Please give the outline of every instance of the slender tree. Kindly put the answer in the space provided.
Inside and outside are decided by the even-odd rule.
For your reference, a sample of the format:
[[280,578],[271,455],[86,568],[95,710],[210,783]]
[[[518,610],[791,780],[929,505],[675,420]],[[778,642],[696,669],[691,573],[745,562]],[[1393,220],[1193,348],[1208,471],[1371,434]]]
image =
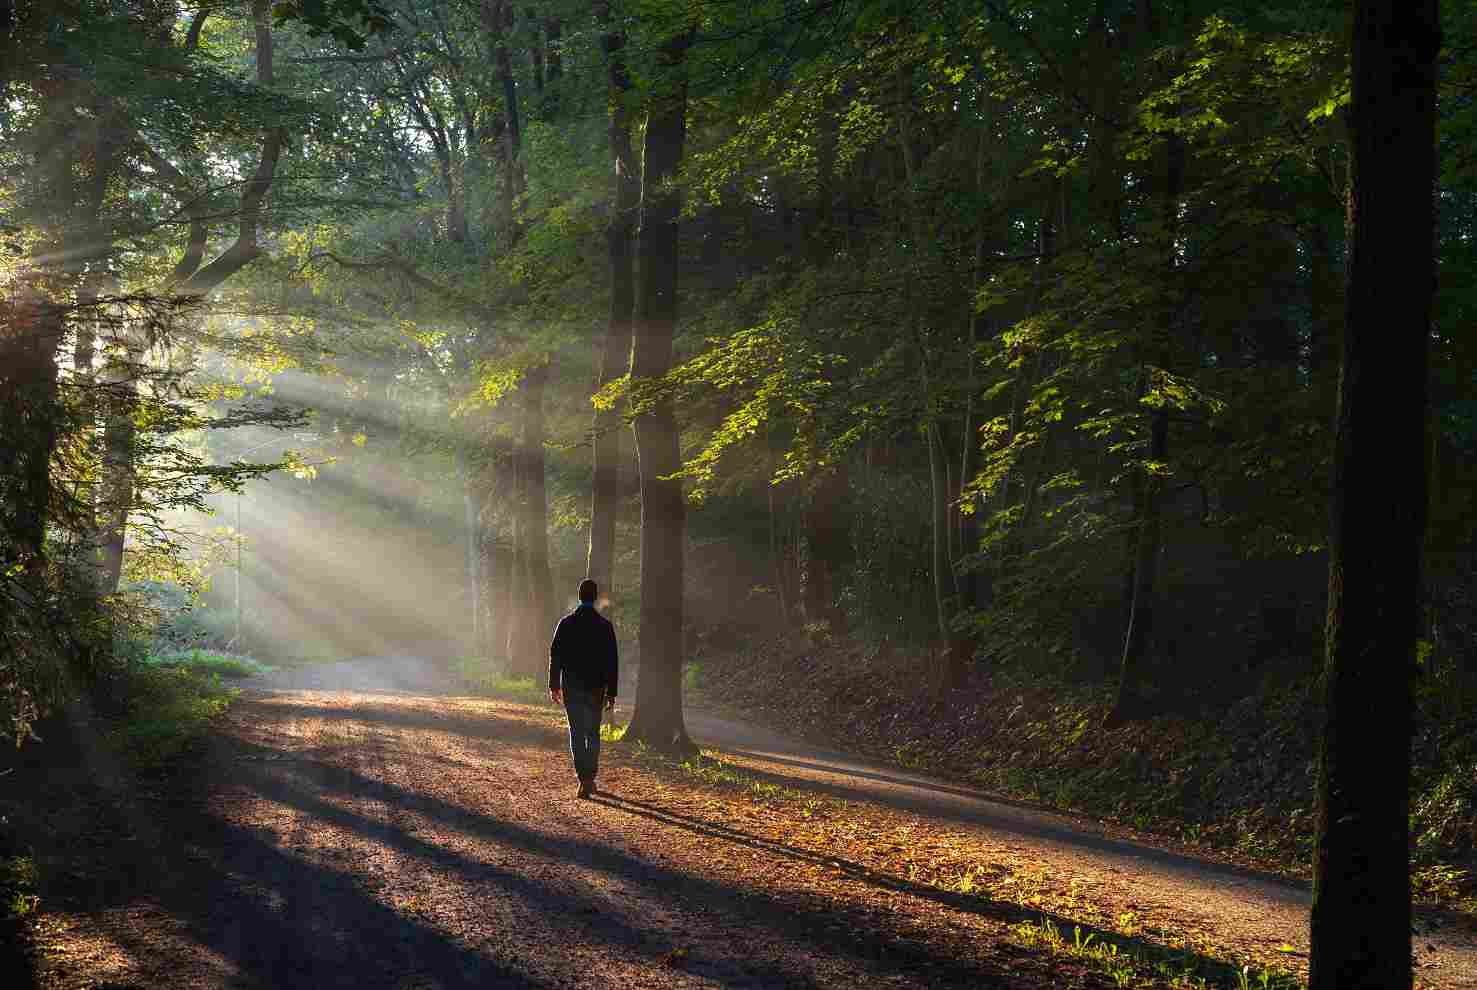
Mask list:
[[1404,988],[1412,985],[1409,849],[1412,686],[1420,601],[1422,552],[1427,506],[1428,357],[1434,280],[1434,225],[1436,58],[1441,42],[1437,0],[1357,0],[1354,17],[1351,102],[1347,113],[1352,149],[1347,208],[1346,308],[1335,436],[1326,645],[1324,726],[1319,745],[1317,827],[1311,931],[1310,987],[1314,990],[1354,987]]
[[[641,191],[640,170],[633,153],[627,101],[632,84],[624,60],[625,34],[611,23],[609,2],[601,0],[595,4],[597,20],[607,28],[601,39],[607,67],[608,138],[612,175],[612,201],[606,235],[611,287],[610,307],[599,367],[597,390],[621,376],[629,360],[635,295],[633,245]],[[616,522],[619,504],[620,409],[611,407],[598,409],[593,418],[593,475],[590,535],[586,571],[608,594],[616,586],[614,571]]]

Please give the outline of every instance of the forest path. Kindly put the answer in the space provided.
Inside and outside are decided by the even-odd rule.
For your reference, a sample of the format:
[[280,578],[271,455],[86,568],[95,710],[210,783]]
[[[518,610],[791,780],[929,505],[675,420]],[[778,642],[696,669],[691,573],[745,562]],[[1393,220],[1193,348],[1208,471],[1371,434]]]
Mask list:
[[[253,685],[186,773],[153,790],[95,802],[95,857],[72,890],[44,892],[42,986],[50,988],[145,987],[397,987],[1095,987],[1112,985],[1109,972],[1063,950],[1021,938],[1020,927],[1047,919],[1071,939],[1074,926],[1102,941],[1122,940],[1118,914],[1131,911],[1146,938],[1243,950],[1249,958],[1305,959],[1277,952],[1283,941],[1302,951],[1306,893],[1291,887],[1105,836],[1077,821],[986,800],[965,791],[820,751],[755,728],[694,713],[689,724],[701,740],[734,752],[727,766],[743,778],[714,781],[614,749],[605,756],[599,800],[575,801],[560,711],[450,693],[431,665],[409,658],[380,659],[286,671]],[[1419,939],[1421,987],[1476,986],[1473,945],[1453,926]],[[946,883],[963,862],[978,867],[979,886]],[[753,783],[780,783],[765,797]]]
[[[1288,967],[1307,977],[1309,884],[1199,857],[1163,842],[1081,816],[1059,814],[793,739],[765,728],[699,711],[687,712],[688,733],[702,746],[720,749],[737,764],[778,783],[900,811],[934,823],[969,830],[1022,871],[1035,871],[1057,880],[1055,887],[1082,888],[1080,898],[1092,901],[1096,914],[1116,918],[1131,910],[1145,926],[1190,936],[1203,935],[1208,943],[1232,949],[1244,959],[1284,957]],[[1418,987],[1477,987],[1477,933],[1466,918],[1448,912],[1418,910],[1412,945]]]

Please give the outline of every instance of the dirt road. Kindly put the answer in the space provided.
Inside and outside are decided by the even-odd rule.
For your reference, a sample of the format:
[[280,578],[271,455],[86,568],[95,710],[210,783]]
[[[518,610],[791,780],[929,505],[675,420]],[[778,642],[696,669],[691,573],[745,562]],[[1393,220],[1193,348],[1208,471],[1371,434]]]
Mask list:
[[[694,714],[689,724],[698,738],[734,752],[733,764],[746,774],[824,801],[791,822],[625,756],[608,758],[598,802],[576,802],[557,712],[447,694],[432,668],[406,657],[298,670],[250,690],[188,774],[94,801],[95,861],[47,898],[42,986],[59,988],[142,987],[983,987],[1107,986],[1109,977],[1062,954],[1010,937],[1023,918],[1046,915],[1067,928],[1129,913],[1164,932],[1167,924],[1258,955],[1279,954],[1295,967],[1305,949],[1306,891],[1117,839],[1090,826],[812,749],[752,728]],[[929,849],[964,850],[1013,883],[1037,883],[1036,910],[921,879]],[[1422,986],[1476,986],[1473,943],[1453,924],[1417,939]]]

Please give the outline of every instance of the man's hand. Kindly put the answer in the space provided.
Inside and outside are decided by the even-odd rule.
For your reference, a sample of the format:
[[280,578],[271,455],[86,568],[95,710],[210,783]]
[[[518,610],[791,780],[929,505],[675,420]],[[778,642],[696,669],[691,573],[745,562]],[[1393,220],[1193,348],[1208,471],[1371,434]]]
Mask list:
[[613,712],[616,701],[615,695],[610,695],[606,697],[604,706],[606,710]]
[[561,688],[555,687],[550,689],[549,695],[553,703],[563,705],[563,693]]

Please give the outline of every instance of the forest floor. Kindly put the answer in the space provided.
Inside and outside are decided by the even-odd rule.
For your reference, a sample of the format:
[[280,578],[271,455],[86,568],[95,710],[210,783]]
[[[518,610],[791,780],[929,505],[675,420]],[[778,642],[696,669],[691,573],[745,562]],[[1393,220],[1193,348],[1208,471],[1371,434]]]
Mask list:
[[[1123,838],[1100,825],[996,801],[963,788],[865,763],[746,725],[693,713],[689,723],[708,755],[681,763],[623,745],[607,746],[598,799],[576,801],[560,711],[543,706],[453,694],[435,667],[406,657],[289,670],[255,680],[199,748],[141,781],[114,766],[81,725],[72,758],[27,768],[7,782],[35,796],[6,806],[40,866],[36,984],[49,988],[200,987],[934,987],[1283,986],[1304,975],[1306,890],[1294,884]],[[1418,987],[1477,987],[1477,940],[1461,920],[1426,914],[1416,943]]]

